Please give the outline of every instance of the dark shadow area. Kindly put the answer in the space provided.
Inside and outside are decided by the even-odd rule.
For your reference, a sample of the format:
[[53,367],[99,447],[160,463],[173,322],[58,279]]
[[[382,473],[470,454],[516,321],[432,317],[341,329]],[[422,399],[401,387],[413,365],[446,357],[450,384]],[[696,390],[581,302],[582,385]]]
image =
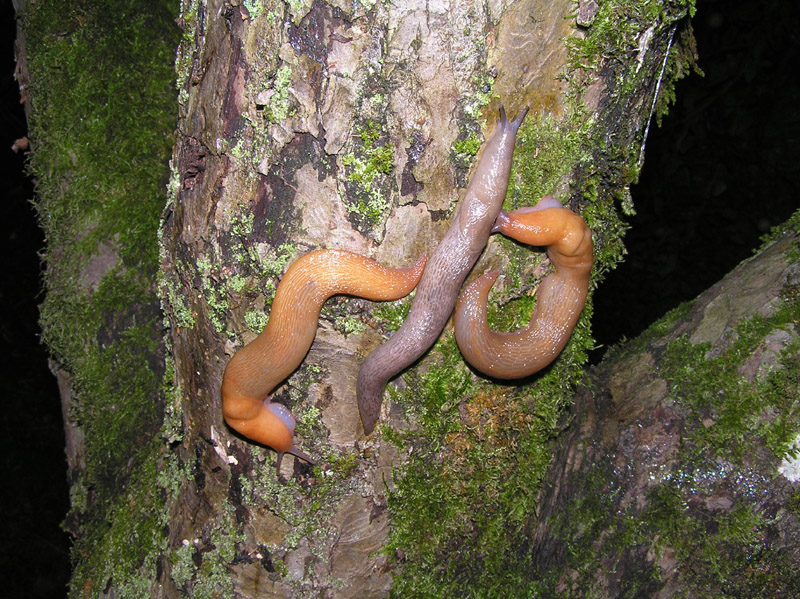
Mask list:
[[69,508],[61,406],[55,377],[49,372],[46,349],[39,342],[38,305],[41,298],[41,263],[39,257],[44,241],[31,200],[34,193],[33,183],[25,174],[25,153],[12,151],[13,142],[27,135],[27,126],[17,83],[13,77],[15,67],[13,44],[17,35],[12,4],[8,2],[3,4],[2,27],[4,44],[3,75],[0,79],[0,126],[5,177],[3,184],[3,214],[0,235],[1,276],[0,297],[0,353],[2,360],[0,395],[5,407],[0,413],[4,450],[1,457],[3,484],[0,493],[3,527],[0,561],[6,574],[2,595],[11,598],[53,599],[65,597],[70,569],[69,536],[59,528]]
[[704,77],[691,75],[677,84],[677,101],[659,128],[653,125],[646,147],[645,162],[639,183],[632,188],[636,216],[630,219],[631,228],[624,240],[629,253],[624,263],[607,277],[595,294],[594,329],[600,347],[592,357],[597,362],[608,346],[636,335],[671,309],[713,285],[760,246],[759,238],[791,215],[800,205],[796,186],[800,180],[800,91],[795,64],[800,52],[800,18],[792,3],[763,0],[699,0],[693,24]]

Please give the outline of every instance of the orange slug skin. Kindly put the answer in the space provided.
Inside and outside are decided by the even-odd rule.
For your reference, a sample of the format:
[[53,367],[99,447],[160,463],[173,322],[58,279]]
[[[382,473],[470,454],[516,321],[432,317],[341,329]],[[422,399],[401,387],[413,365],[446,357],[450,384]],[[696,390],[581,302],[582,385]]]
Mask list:
[[487,318],[487,304],[488,294],[499,273],[490,272],[477,279],[462,293],[457,303],[454,319],[456,341],[465,359],[478,370],[490,376],[501,379],[512,379],[526,377],[544,368],[558,355],[566,344],[585,305],[593,256],[592,234],[585,222],[579,215],[563,207],[554,198],[548,197],[532,208],[524,208],[508,213],[501,213],[496,222],[494,230],[528,245],[547,246],[547,254],[556,270],[543,279],[538,288],[535,310],[527,327],[511,333],[500,333],[489,330]]
[[333,295],[346,294],[373,300],[395,300],[406,296],[416,285],[422,274],[426,259],[424,255],[413,267],[397,269],[385,267],[368,258],[344,250],[317,250],[303,256],[293,263],[280,281],[273,301],[267,326],[253,341],[235,353],[225,368],[222,385],[222,411],[227,424],[245,437],[273,448],[281,455],[288,452],[312,461],[293,447],[293,431],[269,407],[268,394],[300,365],[315,338],[321,306]]

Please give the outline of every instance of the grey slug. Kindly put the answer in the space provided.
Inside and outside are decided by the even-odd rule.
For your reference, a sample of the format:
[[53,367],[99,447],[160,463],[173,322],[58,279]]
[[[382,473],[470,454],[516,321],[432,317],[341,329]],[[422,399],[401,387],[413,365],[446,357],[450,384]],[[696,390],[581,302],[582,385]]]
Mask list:
[[509,122],[501,105],[499,122],[489,139],[468,186],[466,194],[450,227],[426,265],[420,281],[407,319],[391,338],[367,356],[359,372],[357,384],[357,396],[360,415],[366,435],[372,432],[378,420],[384,391],[388,381],[421,357],[433,344],[441,333],[453,310],[462,284],[485,247],[495,221],[500,213],[507,189],[517,131],[528,111],[527,106],[514,121]]

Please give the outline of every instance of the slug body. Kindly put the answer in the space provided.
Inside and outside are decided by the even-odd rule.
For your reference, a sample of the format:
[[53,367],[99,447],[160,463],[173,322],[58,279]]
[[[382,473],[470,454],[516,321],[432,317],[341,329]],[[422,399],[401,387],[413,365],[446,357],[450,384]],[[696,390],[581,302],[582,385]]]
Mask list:
[[317,250],[305,255],[294,262],[279,283],[272,305],[268,325],[258,337],[234,354],[225,369],[222,385],[222,411],[228,425],[247,438],[271,447],[278,452],[278,468],[283,453],[291,453],[311,463],[311,459],[294,447],[293,440],[295,419],[284,405],[269,403],[268,394],[300,365],[315,338],[321,307],[327,299],[336,294],[346,294],[373,300],[394,300],[405,296],[414,288],[423,272],[425,256],[412,267],[400,269],[387,268],[370,259],[351,252],[336,250]]
[[494,230],[528,245],[547,246],[547,254],[556,270],[544,278],[538,288],[535,310],[527,327],[511,333],[491,332],[487,320],[487,297],[498,273],[490,272],[477,279],[464,291],[458,301],[454,318],[456,340],[465,359],[478,370],[494,378],[511,379],[528,376],[547,366],[564,348],[585,305],[593,256],[592,233],[583,219],[551,197],[545,197],[534,208],[524,208],[508,213],[501,212]]
[[526,107],[513,123],[507,120],[504,110],[501,106],[499,123],[489,139],[452,224],[426,265],[408,316],[396,333],[387,341],[367,356],[358,374],[357,393],[359,410],[365,433],[371,433],[378,419],[384,391],[388,381],[421,357],[433,344],[441,333],[454,308],[459,291],[466,277],[486,245],[494,223],[501,210],[506,193],[517,130],[528,111]]

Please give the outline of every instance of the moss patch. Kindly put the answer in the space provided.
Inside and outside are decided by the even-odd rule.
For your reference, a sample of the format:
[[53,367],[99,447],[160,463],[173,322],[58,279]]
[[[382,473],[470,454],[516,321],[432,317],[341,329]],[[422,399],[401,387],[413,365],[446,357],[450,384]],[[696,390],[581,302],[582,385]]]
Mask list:
[[528,527],[536,509],[538,488],[551,458],[548,444],[562,427],[565,406],[571,401],[573,378],[585,350],[573,344],[564,356],[539,377],[536,385],[511,389],[475,379],[463,362],[452,336],[445,336],[436,346],[442,357],[423,376],[416,372],[409,374],[410,390],[395,399],[406,408],[420,427],[409,434],[386,430],[383,435],[412,452],[388,500],[394,522],[387,550],[402,566],[395,580],[392,597],[429,597],[452,596],[487,597],[527,596],[538,588],[539,583],[530,576],[530,557],[527,552]]
[[[360,147],[342,158],[342,164],[346,167],[349,197],[352,195],[353,200],[347,202],[347,208],[350,213],[369,222],[378,222],[390,205],[385,197],[386,191],[379,184],[387,185],[386,176],[392,172],[394,155],[393,150],[386,136],[381,134],[379,123],[369,119],[357,129],[356,134],[360,142]],[[381,106],[385,105],[386,99],[379,95],[373,103]]]
[[175,117],[174,50],[178,39],[176,2],[45,0],[27,5],[23,20],[30,60],[32,113],[29,122],[33,150],[29,166],[37,184],[36,206],[47,237],[46,297],[41,307],[42,336],[56,360],[72,375],[73,417],[85,432],[86,468],[73,487],[73,518],[88,516],[72,551],[76,564],[71,596],[91,590],[97,595],[112,579],[124,596],[138,596],[154,579],[155,565],[151,551],[162,532],[155,520],[162,504],[155,482],[154,462],[163,407],[159,397],[164,369],[160,311],[154,289],[158,263],[157,227],[164,202]]
[[[410,433],[385,430],[383,435],[411,451],[407,462],[395,475],[396,486],[388,499],[393,522],[387,551],[397,564],[392,597],[558,597],[553,580],[533,566],[529,534],[536,522],[537,496],[551,456],[549,443],[568,425],[568,406],[593,342],[590,330],[591,298],[567,347],[550,367],[513,387],[503,387],[474,375],[463,362],[452,337],[447,333],[438,343],[427,372],[413,371],[405,375],[409,390],[394,398],[406,408],[414,428]],[[634,116],[626,104],[634,94],[649,95],[641,79],[654,68],[638,68],[631,55],[637,37],[652,23],[663,36],[693,9],[692,1],[666,7],[660,2],[620,2],[603,3],[587,35],[569,41],[571,57],[565,77],[569,84],[569,103],[561,122],[547,116],[527,119],[519,133],[506,209],[535,204],[542,195],[553,194],[582,214],[593,231],[595,246],[595,284],[625,255],[622,238],[627,226],[620,214],[633,214],[628,186],[638,177],[642,131],[621,131],[620,120],[647,122],[655,110],[650,105]],[[493,326],[509,330],[528,322],[534,301],[528,295],[535,260],[530,249],[499,239],[510,263],[507,275],[511,282],[498,301],[503,307],[489,315]],[[603,112],[604,121],[588,112],[579,99],[601,63],[609,70],[603,72],[613,107]],[[466,113],[465,125],[452,149],[458,166],[468,166],[477,149],[475,132]],[[663,94],[686,69],[670,66],[662,70]],[[647,532],[631,523],[622,533],[620,544],[641,537]],[[657,574],[644,572],[638,596],[645,596]],[[586,506],[581,512],[607,515],[607,505]],[[609,504],[609,496],[588,494],[586,501]],[[572,550],[577,556],[584,548],[579,540]],[[594,524],[584,519],[581,524],[590,532]]]

